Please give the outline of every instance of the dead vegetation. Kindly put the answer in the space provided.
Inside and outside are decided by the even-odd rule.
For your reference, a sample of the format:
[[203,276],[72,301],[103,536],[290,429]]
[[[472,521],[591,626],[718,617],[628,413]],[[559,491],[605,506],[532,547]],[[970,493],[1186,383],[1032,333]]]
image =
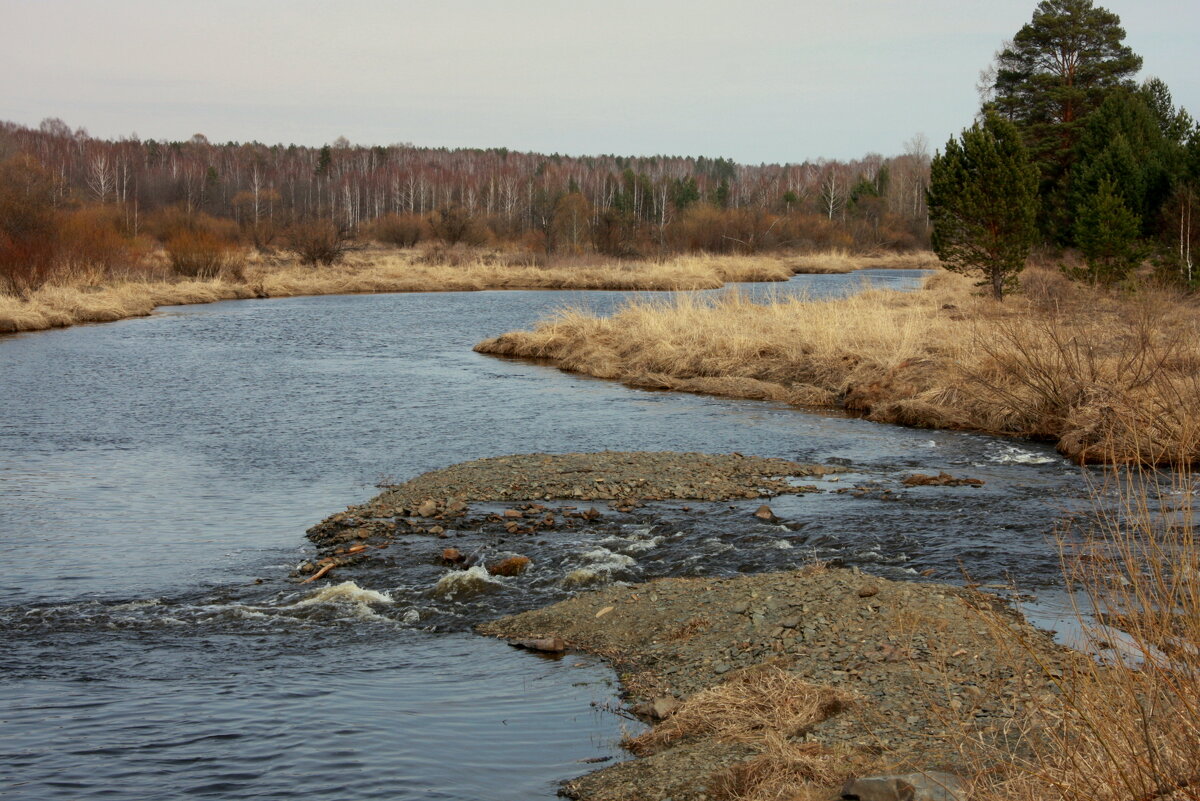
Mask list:
[[693,290],[718,288],[729,282],[787,281],[792,269],[778,256],[682,256],[659,261],[633,261],[566,259],[547,267],[518,254],[484,250],[431,248],[424,251],[377,249],[342,254],[337,264],[315,267],[303,262],[314,258],[307,248],[299,255],[266,256],[217,247],[198,233],[185,231],[172,239],[169,250],[147,256],[137,270],[118,272],[81,267],[59,271],[34,290],[0,294],[0,332],[30,331],[82,323],[104,322],[149,314],[157,306],[257,297],[424,291],[473,291],[491,289]]
[[845,709],[853,701],[849,694],[831,687],[811,684],[775,665],[767,663],[740,672],[729,679],[691,696],[663,723],[624,743],[626,748],[637,755],[651,754],[681,739],[698,736],[715,738],[725,741],[763,744],[769,737],[784,740],[803,735],[815,725]]
[[864,269],[940,269],[941,266],[935,254],[929,251],[871,253],[865,254],[842,250],[832,250],[793,257],[789,262],[796,274],[842,274]]
[[[1088,528],[1064,535],[1064,574],[1076,605],[1075,622],[1082,633],[1081,646],[1097,656],[1061,677],[1059,694],[1045,697],[1013,726],[1025,748],[999,766],[993,749],[977,740],[964,737],[962,747],[967,759],[993,767],[978,772],[974,797],[984,801],[1031,801],[1050,798],[1074,801],[1194,801],[1200,798],[1200,552],[1193,523],[1192,500],[1200,487],[1189,469],[1171,474],[1134,468],[1110,471],[1106,482],[1095,487],[1096,510]],[[1028,642],[1018,639],[1011,648],[1016,659],[1030,654]]]
[[932,275],[921,292],[865,291],[848,298],[818,301],[794,298],[757,302],[732,292],[715,299],[690,296],[632,301],[609,319],[567,309],[528,332],[513,332],[477,345],[479,352],[550,360],[562,368],[646,388],[667,389],[847,409],[877,421],[933,428],[954,428],[1055,441],[1062,453],[1083,463],[1145,459],[1157,463],[1200,458],[1200,424],[1191,412],[1200,402],[1200,316],[1189,298],[1152,286],[1124,296],[1075,284],[1058,274],[1032,271],[1026,281],[1026,294],[1001,305],[973,294],[969,281],[945,272]]

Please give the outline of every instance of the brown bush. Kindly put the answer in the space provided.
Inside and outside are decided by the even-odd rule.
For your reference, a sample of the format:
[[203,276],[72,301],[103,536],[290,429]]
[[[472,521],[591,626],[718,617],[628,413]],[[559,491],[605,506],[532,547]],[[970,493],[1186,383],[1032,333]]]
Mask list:
[[302,262],[311,266],[335,264],[351,251],[358,249],[352,240],[348,227],[328,219],[310,219],[295,223],[289,228],[287,238],[291,248],[296,252]]
[[33,158],[22,155],[0,162],[0,289],[22,295],[41,286],[54,274],[57,264],[59,218],[53,206],[54,180]]
[[63,215],[60,230],[60,253],[61,265],[66,271],[96,270],[108,276],[128,267],[137,259],[132,240],[125,235],[123,218],[120,210],[110,206],[90,206]]
[[173,270],[177,275],[194,278],[213,278],[224,272],[240,272],[235,249],[228,243],[210,232],[199,230],[185,230],[170,236],[165,245]]
[[407,215],[391,214],[379,218],[371,224],[365,234],[371,239],[380,243],[403,248],[412,247],[428,236],[428,224],[423,218],[417,215]]
[[202,212],[189,211],[178,206],[163,209],[147,217],[144,224],[145,231],[165,244],[172,237],[182,232],[195,232],[202,231],[231,245],[239,241],[239,228],[233,220],[216,218]]
[[477,246],[485,244],[488,239],[488,230],[474,219],[463,206],[456,204],[438,209],[430,218],[430,225],[434,234],[449,246],[461,243]]

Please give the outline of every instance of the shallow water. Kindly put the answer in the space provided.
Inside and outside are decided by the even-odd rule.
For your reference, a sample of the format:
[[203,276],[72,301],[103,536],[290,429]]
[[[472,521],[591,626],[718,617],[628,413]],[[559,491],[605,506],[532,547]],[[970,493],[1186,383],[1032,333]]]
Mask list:
[[[588,571],[598,581],[785,568],[819,555],[902,578],[930,571],[938,578],[1015,579],[1033,589],[1053,583],[1059,564],[1046,534],[1085,495],[1078,471],[1045,446],[959,433],[905,429],[773,404],[635,390],[537,365],[474,354],[475,341],[530,324],[565,304],[610,311],[628,293],[486,292],[297,298],[176,307],[147,318],[0,339],[0,533],[7,556],[0,586],[0,698],[0,796],[18,798],[120,798],[246,795],[267,798],[550,798],[557,782],[591,769],[579,759],[617,757],[622,719],[592,709],[612,702],[611,673],[601,666],[541,659],[465,633],[475,621],[576,592],[566,577]],[[713,505],[687,513],[663,503],[604,519],[576,537],[548,540],[529,575],[468,592],[435,592],[446,571],[399,545],[393,560],[358,577],[364,591],[320,598],[285,577],[310,551],[302,532],[328,514],[373,495],[380,480],[400,480],[460,461],[509,453],[602,450],[734,451],[808,461],[842,460],[855,471],[815,493],[772,500],[785,528],[755,522],[746,504]],[[820,296],[856,290],[859,276],[799,276],[788,284],[745,286],[751,294],[807,292]],[[983,488],[902,488],[900,477],[941,470],[986,480]],[[913,288],[921,276],[910,271],[869,271],[874,285]],[[458,547],[503,550],[507,545],[461,531]]]

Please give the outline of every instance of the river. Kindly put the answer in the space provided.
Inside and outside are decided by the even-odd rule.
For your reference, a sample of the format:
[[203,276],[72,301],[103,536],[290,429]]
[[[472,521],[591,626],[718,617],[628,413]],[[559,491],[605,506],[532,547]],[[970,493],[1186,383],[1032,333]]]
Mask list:
[[[510,453],[615,450],[732,451],[851,466],[845,481],[869,488],[857,494],[822,493],[776,499],[772,508],[791,525],[778,533],[752,527],[736,504],[692,520],[651,508],[637,519],[616,519],[605,543],[558,542],[553,565],[561,571],[596,562],[598,547],[611,556],[606,580],[787,568],[819,555],[896,577],[960,578],[962,569],[984,583],[1016,578],[1029,590],[1053,586],[1059,563],[1049,536],[1060,515],[1086,493],[1078,471],[1045,446],[965,433],[908,429],[759,402],[636,390],[538,365],[475,354],[475,341],[529,325],[566,304],[609,312],[629,294],[521,291],[316,297],[232,302],[162,309],[148,318],[0,338],[0,631],[0,797],[18,799],[252,798],[271,799],[549,799],[561,781],[588,771],[595,760],[624,758],[617,744],[626,721],[608,711],[615,703],[614,676],[604,665],[586,658],[543,659],[468,633],[478,619],[550,601],[565,591],[553,578],[467,600],[436,596],[426,573],[370,573],[369,580],[322,595],[286,577],[311,551],[303,531],[327,515],[375,494],[375,486],[461,461]],[[920,273],[879,270],[852,275],[798,276],[787,284],[742,286],[751,295],[802,292],[819,297],[854,291],[862,284],[912,290]],[[906,473],[943,471],[984,479],[984,487],[886,492]]]

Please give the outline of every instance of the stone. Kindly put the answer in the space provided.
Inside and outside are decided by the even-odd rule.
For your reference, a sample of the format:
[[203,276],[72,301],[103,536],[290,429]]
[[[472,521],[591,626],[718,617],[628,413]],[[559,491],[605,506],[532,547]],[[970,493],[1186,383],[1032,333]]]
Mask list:
[[776,516],[768,505],[764,504],[758,508],[754,514],[754,517],[766,521],[773,521],[777,520]]
[[508,509],[503,512],[503,517],[512,519],[515,518],[523,518],[523,513],[516,509]]
[[650,706],[651,715],[657,719],[665,719],[675,712],[679,705],[679,701],[675,698],[671,696],[663,696],[654,699]]
[[917,473],[905,477],[901,483],[908,487],[921,486],[945,486],[949,487],[964,486],[978,487],[984,484],[982,480],[971,478],[956,478],[944,472],[940,472],[937,476],[933,476]]
[[451,564],[460,564],[465,561],[465,557],[457,548],[447,548],[442,550],[441,557],[442,561]]
[[966,801],[967,797],[962,780],[952,774],[936,771],[920,773],[867,777],[849,780],[842,788],[840,798],[844,801]]
[[879,589],[876,585],[868,584],[859,588],[857,592],[858,597],[863,598],[873,597],[878,594]]
[[512,556],[504,559],[487,566],[488,573],[494,576],[513,577],[521,574],[527,569],[531,562],[530,558],[523,556]]
[[525,639],[512,640],[508,643],[514,647],[546,653],[563,653],[566,649],[566,645],[563,639],[559,637],[551,637],[547,638]]
[[416,510],[418,515],[422,517],[431,517],[437,513],[438,509],[438,505],[435,500],[430,499],[424,501]]

